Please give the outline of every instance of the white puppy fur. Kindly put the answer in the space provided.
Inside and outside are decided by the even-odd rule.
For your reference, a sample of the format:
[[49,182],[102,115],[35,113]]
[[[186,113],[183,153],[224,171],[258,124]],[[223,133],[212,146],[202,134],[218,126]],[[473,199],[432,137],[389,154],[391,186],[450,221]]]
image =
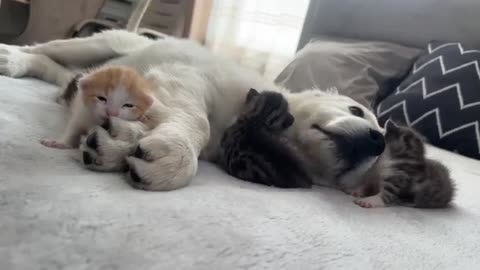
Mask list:
[[[250,88],[274,90],[283,92],[290,104],[290,109],[296,121],[288,131],[289,138],[307,153],[310,170],[315,173],[315,182],[322,185],[340,187],[365,171],[373,159],[366,159],[339,176],[339,172],[346,169],[344,162],[338,155],[338,142],[333,141],[331,135],[352,136],[367,130],[381,130],[373,114],[363,106],[349,98],[333,93],[311,90],[298,93],[291,93],[274,85],[253,72],[214,56],[207,50],[194,42],[171,38],[155,41],[122,30],[113,30],[97,34],[91,37],[59,40],[33,46],[21,47],[0,45],[0,74],[14,77],[33,76],[64,87],[75,75],[67,66],[85,67],[91,64],[102,62],[108,64],[125,65],[135,68],[153,82],[159,113],[159,125],[150,131],[118,119],[112,121],[109,131],[97,127],[89,133],[96,135],[97,149],[91,149],[84,141],[80,147],[81,156],[87,153],[96,161],[87,167],[97,170],[122,170],[125,166],[125,156],[135,154],[126,158],[131,170],[138,177],[131,177],[134,187],[151,190],[170,190],[186,186],[197,172],[198,158],[216,161],[219,142],[224,130],[236,117],[243,106],[246,94]],[[354,116],[348,108],[354,106],[363,109],[364,117]],[[323,130],[311,128],[315,125]]]
[[[92,170],[101,171],[125,171],[128,167],[125,157],[134,153],[138,140],[146,135],[148,128],[140,122],[127,121],[119,118],[111,118],[109,121],[109,126],[108,131],[100,126],[97,126],[91,129],[88,136],[82,136],[79,148],[80,151],[77,154],[78,160],[84,164],[84,166]],[[93,148],[88,146],[87,141],[88,138],[94,138],[96,141],[97,147]],[[87,155],[91,162],[87,163],[85,161],[85,156]]]

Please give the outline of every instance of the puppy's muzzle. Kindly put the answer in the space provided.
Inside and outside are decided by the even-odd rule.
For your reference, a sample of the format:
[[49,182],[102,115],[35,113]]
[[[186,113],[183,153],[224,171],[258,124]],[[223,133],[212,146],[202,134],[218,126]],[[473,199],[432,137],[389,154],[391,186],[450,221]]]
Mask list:
[[335,140],[339,148],[339,152],[342,157],[350,162],[350,164],[356,164],[370,157],[378,156],[384,152],[385,146],[385,142],[384,137],[379,131],[372,129],[367,129],[363,132],[357,133],[354,135],[346,136],[338,135],[334,136],[334,140]]

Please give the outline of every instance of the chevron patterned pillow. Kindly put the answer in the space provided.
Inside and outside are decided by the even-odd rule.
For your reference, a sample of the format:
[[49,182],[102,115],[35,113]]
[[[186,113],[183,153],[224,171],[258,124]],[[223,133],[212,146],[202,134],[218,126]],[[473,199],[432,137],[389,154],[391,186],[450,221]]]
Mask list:
[[431,144],[473,158],[480,159],[480,133],[479,129],[480,113],[480,50],[472,50],[459,43],[431,42],[425,51],[421,54],[404,80],[393,93],[380,102],[376,109],[377,116],[381,125],[389,118],[395,121],[412,127],[425,136]]

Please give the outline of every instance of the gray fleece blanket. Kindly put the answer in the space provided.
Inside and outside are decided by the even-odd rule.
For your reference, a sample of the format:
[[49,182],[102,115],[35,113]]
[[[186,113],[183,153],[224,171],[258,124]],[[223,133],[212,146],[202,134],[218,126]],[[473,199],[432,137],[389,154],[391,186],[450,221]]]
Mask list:
[[376,209],[363,209],[353,204],[351,198],[336,190],[318,187],[311,190],[285,190],[266,187],[240,181],[228,176],[213,165],[201,162],[198,175],[190,186],[173,192],[148,192],[131,189],[120,174],[100,173],[85,170],[73,159],[71,151],[48,149],[37,143],[40,138],[54,138],[63,128],[68,115],[63,108],[52,101],[56,90],[54,86],[31,79],[11,79],[0,75],[0,269],[143,269],[413,269],[479,269],[480,258],[480,162],[432,148],[428,149],[431,156],[446,161],[458,183],[458,195],[454,208],[443,210],[422,210],[399,207]]

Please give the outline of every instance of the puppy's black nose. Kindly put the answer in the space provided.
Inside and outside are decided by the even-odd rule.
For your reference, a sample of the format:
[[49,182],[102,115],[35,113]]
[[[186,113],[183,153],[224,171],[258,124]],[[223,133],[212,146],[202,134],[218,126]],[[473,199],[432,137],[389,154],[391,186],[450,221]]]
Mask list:
[[365,158],[379,155],[384,152],[385,146],[385,141],[383,135],[379,131],[371,129],[366,130],[366,131],[352,136],[349,141],[349,150],[351,155],[354,160],[359,161],[363,160]]
[[351,155],[353,155],[353,158],[360,161],[367,157],[377,156],[384,152],[385,146],[385,141],[383,135],[379,131],[371,129],[366,130],[366,131],[352,136],[349,144]]
[[367,158],[377,156],[384,152],[385,146],[385,142],[384,137],[378,130],[368,129],[363,132],[351,135],[339,136],[335,137],[339,153],[343,159],[348,160],[351,164],[355,164],[361,162]]
[[89,165],[93,163],[93,159],[92,158],[88,152],[83,152],[83,159],[84,165]]
[[369,138],[369,146],[371,153],[375,156],[382,154],[385,148],[385,142],[384,137],[380,132],[376,130],[370,129],[369,132],[370,137]]
[[94,150],[96,150],[98,146],[97,134],[98,133],[94,132],[88,136],[86,140],[86,145],[90,148]]

